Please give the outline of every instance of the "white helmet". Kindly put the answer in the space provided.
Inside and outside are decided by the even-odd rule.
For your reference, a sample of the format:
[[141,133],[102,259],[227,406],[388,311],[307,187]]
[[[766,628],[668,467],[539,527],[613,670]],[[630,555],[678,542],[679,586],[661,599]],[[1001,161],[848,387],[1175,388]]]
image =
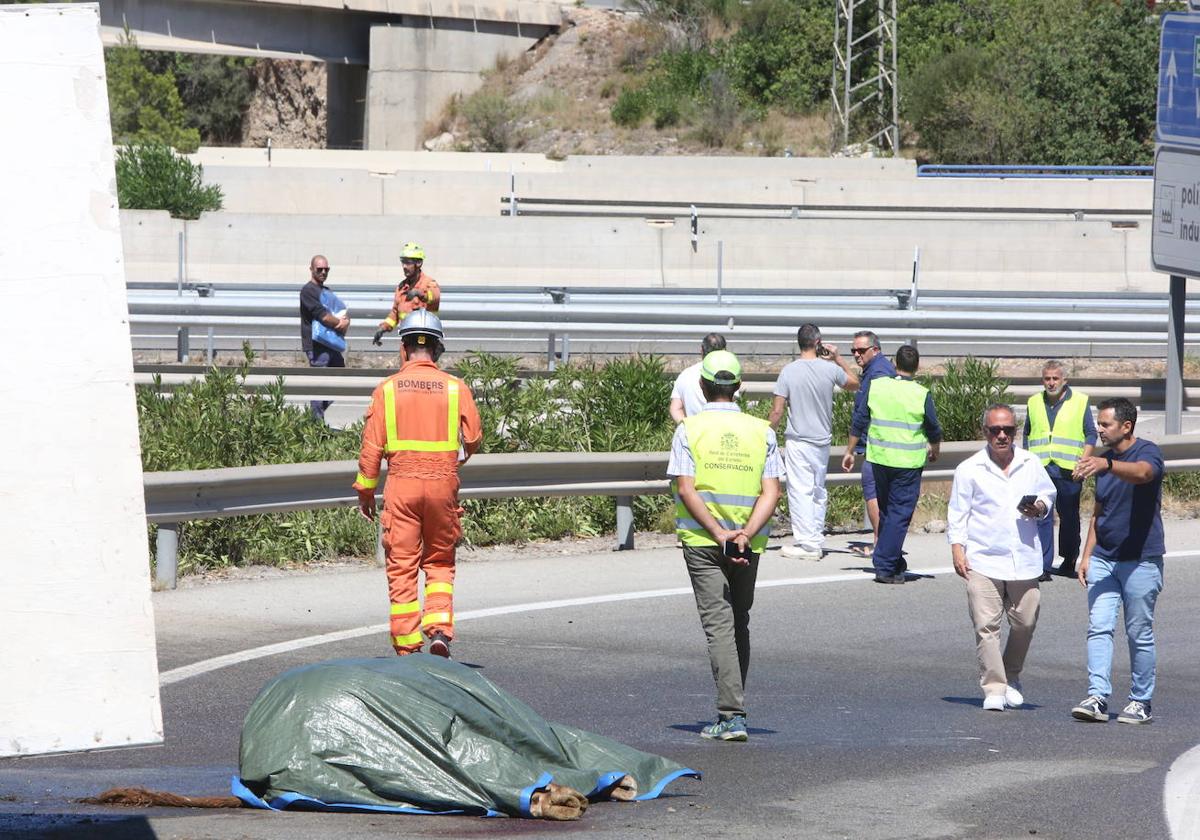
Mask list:
[[441,345],[444,337],[442,323],[436,315],[424,309],[417,309],[407,315],[400,324],[397,331],[399,339],[404,343],[411,337],[415,337],[417,345],[426,345],[428,338],[432,338],[436,345]]

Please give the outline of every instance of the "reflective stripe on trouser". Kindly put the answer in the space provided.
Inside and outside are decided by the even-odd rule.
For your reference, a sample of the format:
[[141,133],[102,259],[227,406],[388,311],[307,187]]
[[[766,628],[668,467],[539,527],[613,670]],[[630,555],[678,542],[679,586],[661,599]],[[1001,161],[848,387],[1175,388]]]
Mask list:
[[[385,486],[384,507],[381,517],[390,600],[392,604],[391,631],[394,646],[399,654],[420,650],[423,639],[437,633],[453,638],[453,584],[455,572],[455,547],[461,533],[457,495],[459,483],[457,477],[425,480],[399,477],[391,474]],[[419,601],[419,574],[422,570],[425,574],[424,609],[412,609]]]

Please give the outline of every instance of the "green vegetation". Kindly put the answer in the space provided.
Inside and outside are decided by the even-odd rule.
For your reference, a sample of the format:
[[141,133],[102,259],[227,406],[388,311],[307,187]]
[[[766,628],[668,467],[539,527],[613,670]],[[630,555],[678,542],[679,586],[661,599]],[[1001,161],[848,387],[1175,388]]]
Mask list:
[[[674,431],[667,413],[670,384],[657,357],[632,357],[602,365],[566,364],[547,377],[520,384],[515,360],[477,353],[461,363],[456,372],[472,387],[484,426],[484,452],[665,451]],[[357,458],[362,424],[340,432],[313,421],[306,410],[285,403],[282,379],[257,392],[243,388],[253,355],[249,352],[238,367],[212,368],[204,379],[162,395],[158,384],[138,389],[137,396],[144,470],[150,471],[196,469],[349,459]],[[375,528],[347,509],[186,522],[180,529],[180,569],[186,572],[233,565],[303,562],[347,555],[364,556],[374,553]],[[609,497],[466,500],[463,522],[465,540],[475,545],[603,534],[615,528],[615,508]],[[947,366],[947,376],[933,384],[933,395],[949,440],[976,438],[980,413],[989,401],[1005,401],[1007,384],[989,363],[969,358]],[[828,521],[831,526],[854,526],[862,520],[861,496],[857,485],[830,487]],[[639,529],[668,531],[673,527],[671,498],[663,495],[635,499],[635,522]],[[1200,473],[1168,474],[1165,488],[1176,501],[1200,500]],[[834,404],[834,453],[845,445],[854,395],[839,391]],[[771,404],[769,398],[742,401],[743,410],[764,418]],[[945,500],[932,495],[921,508],[934,515]],[[779,515],[786,522],[786,501]]]
[[221,210],[223,202],[222,189],[217,185],[203,185],[202,180],[202,167],[175,153],[169,146],[159,143],[138,143],[118,149],[115,164],[119,206],[124,209],[167,209],[174,218],[197,219],[201,212]]
[[241,140],[243,115],[253,92],[252,72],[256,62],[251,59],[146,51],[141,50],[127,31],[119,45],[106,50],[105,58],[113,139],[116,144],[145,143],[163,144],[185,153],[193,152],[203,142],[211,145],[236,144]]
[[[1144,0],[1045,0],[910,0],[900,5],[899,41],[902,133],[922,154],[946,163],[1125,164],[1150,162],[1153,146],[1158,27]],[[829,106],[834,12],[827,0],[634,0],[647,24],[625,55],[626,80],[610,111],[613,121],[624,126],[639,126],[652,116],[656,127],[691,126],[701,140],[713,146],[738,147],[745,126],[761,121],[771,112],[793,115],[825,111]],[[1173,5],[1159,2],[1159,12]]]
[[105,58],[113,139],[116,144],[145,143],[164,144],[186,153],[194,152],[201,142],[199,130],[187,126],[185,109],[172,71],[153,72],[143,60],[143,54],[128,33],[120,45],[106,50]]

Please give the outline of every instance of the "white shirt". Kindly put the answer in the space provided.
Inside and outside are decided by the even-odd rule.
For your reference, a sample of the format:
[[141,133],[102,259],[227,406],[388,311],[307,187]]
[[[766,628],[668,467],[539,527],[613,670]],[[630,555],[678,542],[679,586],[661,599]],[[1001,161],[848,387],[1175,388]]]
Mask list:
[[949,505],[947,534],[949,543],[964,545],[967,560],[973,570],[996,580],[1029,580],[1042,575],[1043,556],[1038,531],[1038,519],[1023,516],[1016,508],[1024,495],[1035,495],[1046,507],[1047,515],[1052,515],[1057,490],[1037,457],[1020,447],[1013,450],[1014,456],[1006,473],[991,460],[986,447],[955,468]]
[[[706,403],[700,384],[702,362],[697,362],[680,373],[676,379],[669,399],[680,399],[683,404],[685,416],[690,417],[704,410]],[[740,385],[735,395],[735,399],[743,393],[745,387]]]
[[699,413],[704,408],[705,400],[700,387],[700,380],[701,362],[697,362],[680,373],[676,379],[671,394],[671,399],[682,399],[685,415],[689,417]]

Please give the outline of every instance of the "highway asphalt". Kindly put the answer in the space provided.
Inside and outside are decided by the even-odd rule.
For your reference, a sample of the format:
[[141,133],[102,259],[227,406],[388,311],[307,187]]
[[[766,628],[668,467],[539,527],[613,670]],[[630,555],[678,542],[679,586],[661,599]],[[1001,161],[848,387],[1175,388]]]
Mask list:
[[[661,537],[636,552],[580,551],[576,544],[541,544],[496,560],[463,553],[457,585],[459,624],[453,654],[547,716],[669,757],[703,772],[703,781],[679,780],[658,800],[636,804],[598,803],[576,824],[504,819],[103,808],[73,801],[112,786],[139,785],[191,794],[223,795],[236,768],[241,719],[262,684],[289,667],[323,659],[390,655],[385,630],[386,596],[382,569],[347,567],[191,586],[155,594],[166,743],[156,747],[0,761],[0,837],[258,838],[539,836],[558,831],[577,837],[1017,838],[1164,838],[1200,837],[1200,822],[1186,812],[1200,762],[1184,755],[1200,741],[1200,667],[1194,654],[1200,641],[1193,605],[1200,593],[1200,522],[1176,519],[1167,523],[1169,557],[1158,611],[1159,677],[1152,726],[1084,724],[1070,718],[1070,707],[1085,696],[1086,595],[1077,582],[1061,578],[1044,585],[1041,617],[1023,678],[1028,707],[1003,713],[983,712],[963,583],[951,573],[944,534],[914,535],[908,544],[910,568],[927,572],[903,586],[875,586],[861,559],[843,550],[852,536],[833,537],[823,562],[787,561],[771,550],[763,561],[752,624],[754,655],[748,687],[751,737],[744,745],[700,740],[697,729],[713,717],[713,689],[704,644],[679,552]],[[1118,709],[1128,686],[1128,655],[1119,635],[1113,675]],[[1172,811],[1163,810],[1168,769],[1185,756],[1170,777]]]

